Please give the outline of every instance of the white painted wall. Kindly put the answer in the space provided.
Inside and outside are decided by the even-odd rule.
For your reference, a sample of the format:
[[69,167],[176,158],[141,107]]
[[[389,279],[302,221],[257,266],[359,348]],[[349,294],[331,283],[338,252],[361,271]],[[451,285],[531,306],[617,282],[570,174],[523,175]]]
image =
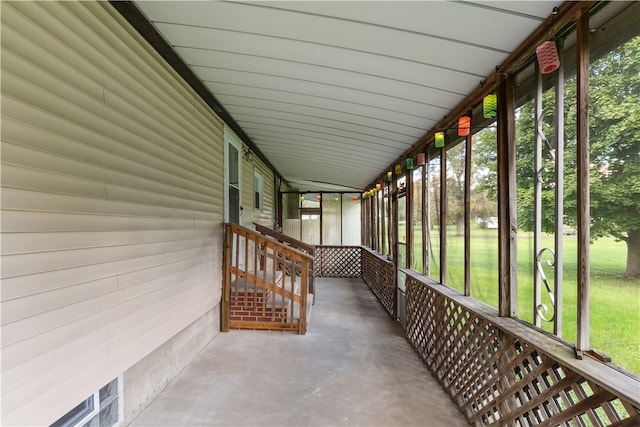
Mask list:
[[48,425],[112,379],[125,372],[184,329],[218,308],[221,291],[221,225],[223,214],[223,176],[222,123],[107,2],[2,2],[2,283],[1,287],[2,425]]

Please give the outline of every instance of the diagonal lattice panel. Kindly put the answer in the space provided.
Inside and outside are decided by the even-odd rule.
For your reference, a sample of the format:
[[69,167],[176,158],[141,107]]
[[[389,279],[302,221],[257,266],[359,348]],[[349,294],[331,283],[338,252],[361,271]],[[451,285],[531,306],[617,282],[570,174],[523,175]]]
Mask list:
[[499,326],[486,314],[479,314],[441,291],[445,287],[425,283],[408,274],[406,282],[407,339],[436,376],[473,425],[518,426],[540,425],[545,426],[640,426],[640,409],[602,386],[588,379],[503,327]]
[[361,260],[362,256],[362,248],[358,246],[317,246],[316,248],[314,269],[317,277],[329,277],[352,278],[357,278],[362,277],[362,264]]

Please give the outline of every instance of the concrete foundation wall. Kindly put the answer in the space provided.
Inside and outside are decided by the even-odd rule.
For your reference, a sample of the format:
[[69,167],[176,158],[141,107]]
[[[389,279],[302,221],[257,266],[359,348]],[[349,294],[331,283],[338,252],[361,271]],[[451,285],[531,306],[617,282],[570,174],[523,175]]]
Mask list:
[[220,331],[220,306],[218,305],[176,335],[129,369],[123,374],[123,396],[124,416],[123,425],[129,424],[155,397]]

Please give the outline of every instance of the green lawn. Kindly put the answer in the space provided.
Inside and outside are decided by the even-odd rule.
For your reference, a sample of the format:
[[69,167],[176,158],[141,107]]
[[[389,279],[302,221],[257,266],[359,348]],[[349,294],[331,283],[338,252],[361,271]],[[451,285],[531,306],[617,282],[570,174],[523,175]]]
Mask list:
[[[613,362],[636,373],[640,373],[640,291],[640,280],[623,280],[619,277],[624,271],[626,260],[626,244],[610,238],[597,239],[590,247],[591,272],[590,319],[591,329],[590,346],[612,357]],[[471,238],[471,296],[496,307],[498,303],[497,275],[497,230],[474,229]],[[564,247],[563,302],[563,339],[572,342],[576,342],[576,254],[577,240],[575,236],[565,236],[563,240]],[[520,232],[517,243],[518,255],[518,303],[519,317],[531,323],[533,316],[533,245],[532,234]],[[463,236],[455,236],[455,231],[452,227],[447,234],[447,283],[458,290],[463,290],[464,267]],[[543,238],[543,247],[553,248],[553,236]],[[546,267],[545,272],[553,287],[553,267]],[[543,322],[543,328],[552,332],[552,324]],[[543,302],[548,301],[543,291]]]

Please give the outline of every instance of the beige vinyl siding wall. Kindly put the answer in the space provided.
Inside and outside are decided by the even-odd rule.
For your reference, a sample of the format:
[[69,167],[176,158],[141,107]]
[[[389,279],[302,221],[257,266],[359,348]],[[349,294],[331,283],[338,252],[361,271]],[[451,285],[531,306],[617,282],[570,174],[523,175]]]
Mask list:
[[[242,201],[243,211],[241,221],[242,225],[252,228],[254,222],[268,227],[273,228],[274,224],[275,216],[274,202],[275,198],[274,191],[274,173],[258,157],[254,155],[253,160],[249,163],[243,156],[242,169]],[[263,197],[264,207],[262,211],[258,210],[254,208],[254,170],[259,171],[263,177],[263,188],[264,192]]]
[[218,305],[221,291],[221,223],[223,215],[223,175],[222,122],[107,2],[2,2],[2,318],[2,425],[48,425]]

